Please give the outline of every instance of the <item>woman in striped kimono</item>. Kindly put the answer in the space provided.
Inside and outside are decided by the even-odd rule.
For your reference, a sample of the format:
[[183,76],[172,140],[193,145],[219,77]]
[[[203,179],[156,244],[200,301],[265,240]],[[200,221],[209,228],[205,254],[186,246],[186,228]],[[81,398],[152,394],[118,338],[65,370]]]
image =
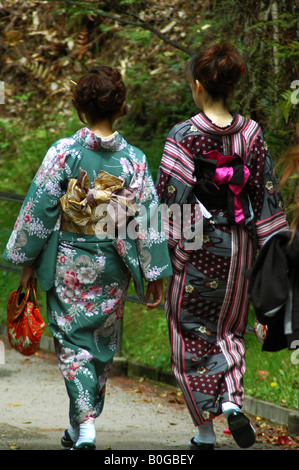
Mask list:
[[[163,290],[163,278],[172,274],[165,234],[161,227],[158,208],[158,199],[145,155],[141,150],[129,144],[119,132],[112,130],[114,120],[125,113],[126,88],[118,71],[106,66],[93,68],[72,87],[73,102],[80,118],[88,124],[69,138],[61,139],[50,147],[30,187],[3,256],[10,262],[23,266],[21,284],[25,287],[35,271],[43,288],[47,293],[48,322],[53,335],[59,367],[64,379],[70,402],[69,414],[70,426],[62,437],[62,446],[80,450],[94,449],[96,442],[95,418],[101,414],[104,404],[106,383],[114,356],[130,275],[133,277],[138,294],[148,303],[147,308],[153,308],[161,302]],[[145,297],[143,291],[143,280],[148,283]],[[148,302],[153,295],[153,303]]]
[[[240,447],[250,447],[255,441],[255,432],[248,419],[241,411],[243,400],[243,377],[245,370],[245,359],[244,336],[248,315],[247,284],[243,272],[252,265],[256,251],[271,234],[287,226],[284,210],[279,194],[275,191],[276,181],[273,175],[273,165],[260,129],[257,123],[238,114],[231,114],[224,103],[242,75],[244,67],[240,54],[231,45],[213,45],[189,61],[187,71],[195,103],[203,111],[191,118],[174,126],[168,136],[158,175],[157,188],[160,201],[169,207],[165,222],[174,273],[169,282],[166,300],[166,311],[169,327],[172,369],[181,388],[193,422],[198,428],[198,434],[188,443],[192,449],[213,449],[215,440],[213,418],[222,413],[227,417],[229,429]],[[184,234],[189,223],[191,230],[199,216],[202,230],[202,245],[192,244]],[[178,237],[178,219],[172,218],[177,206],[190,208],[192,217],[183,221],[183,230]],[[192,232],[197,236],[200,231]]]

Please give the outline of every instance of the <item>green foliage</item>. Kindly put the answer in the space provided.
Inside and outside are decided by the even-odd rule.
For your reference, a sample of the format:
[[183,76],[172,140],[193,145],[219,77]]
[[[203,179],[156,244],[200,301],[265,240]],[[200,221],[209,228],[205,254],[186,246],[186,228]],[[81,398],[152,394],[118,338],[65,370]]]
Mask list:
[[261,352],[261,346],[253,335],[246,335],[246,346],[247,350],[246,357],[246,372],[244,377],[245,393],[250,396],[291,408],[298,409],[298,391],[299,387],[298,372],[298,365],[292,362],[292,353],[286,349],[275,353],[265,352]]
[[135,4],[139,3],[144,0],[120,0],[119,5],[122,5]]
[[25,133],[21,132],[19,125],[14,123],[11,119],[0,119],[0,159],[0,190],[24,195],[26,192],[48,149],[54,142],[60,138],[71,135],[77,130],[79,124],[76,116],[72,113],[65,122],[63,115],[56,118],[56,126],[49,125],[45,126],[27,129]]
[[168,334],[168,330],[164,311],[157,309],[148,312],[142,305],[127,301],[125,305],[123,324],[122,349],[122,355],[132,361],[141,363],[162,370],[166,372],[170,372],[170,352]]
[[131,27],[128,26],[126,29],[121,29],[118,33],[118,35],[126,41],[125,44],[127,46],[130,44],[134,43],[135,46],[140,47],[140,46],[144,48],[148,47],[152,41],[152,35],[150,31],[145,30],[141,28]]
[[280,107],[281,111],[286,123],[288,122],[290,114],[292,107],[292,100],[291,102],[292,91],[290,90],[286,90],[285,92],[281,94],[281,96],[283,99],[282,103],[281,101],[280,103]]

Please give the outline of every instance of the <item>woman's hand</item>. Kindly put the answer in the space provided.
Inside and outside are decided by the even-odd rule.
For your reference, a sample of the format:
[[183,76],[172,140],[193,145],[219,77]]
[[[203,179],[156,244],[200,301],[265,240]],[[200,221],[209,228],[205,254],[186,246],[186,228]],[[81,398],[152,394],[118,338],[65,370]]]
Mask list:
[[152,302],[146,304],[146,309],[149,310],[156,308],[161,302],[163,298],[163,279],[157,279],[159,280],[152,281],[148,283],[147,289],[144,301],[147,303],[149,299],[152,294],[153,298]]
[[26,266],[22,268],[22,271],[20,279],[20,285],[24,288],[26,289],[27,287],[28,281],[33,277],[34,273],[34,272],[33,268],[29,266]]

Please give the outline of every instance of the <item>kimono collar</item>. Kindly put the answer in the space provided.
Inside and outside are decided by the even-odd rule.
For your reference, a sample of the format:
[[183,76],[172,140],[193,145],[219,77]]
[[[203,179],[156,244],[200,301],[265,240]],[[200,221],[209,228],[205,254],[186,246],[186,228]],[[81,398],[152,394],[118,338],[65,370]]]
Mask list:
[[238,114],[233,114],[233,119],[230,125],[223,127],[219,127],[212,122],[204,113],[199,113],[190,119],[191,123],[198,129],[203,132],[207,134],[216,135],[228,135],[237,133],[241,131],[247,121],[244,117]]
[[121,150],[127,146],[127,142],[117,130],[112,135],[105,139],[97,136],[91,131],[86,126],[75,133],[74,138],[79,144],[88,149],[96,151],[112,152]]

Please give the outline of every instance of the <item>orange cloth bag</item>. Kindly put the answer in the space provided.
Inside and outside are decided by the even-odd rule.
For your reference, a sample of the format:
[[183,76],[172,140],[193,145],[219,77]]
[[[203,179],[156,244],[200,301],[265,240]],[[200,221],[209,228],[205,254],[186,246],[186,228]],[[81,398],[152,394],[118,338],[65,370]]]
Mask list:
[[8,338],[11,346],[25,356],[33,355],[38,349],[40,344],[40,339],[45,328],[45,323],[41,315],[37,305],[36,292],[34,282],[30,279],[25,294],[21,292],[22,288],[21,286],[10,294],[7,306],[7,328]]

